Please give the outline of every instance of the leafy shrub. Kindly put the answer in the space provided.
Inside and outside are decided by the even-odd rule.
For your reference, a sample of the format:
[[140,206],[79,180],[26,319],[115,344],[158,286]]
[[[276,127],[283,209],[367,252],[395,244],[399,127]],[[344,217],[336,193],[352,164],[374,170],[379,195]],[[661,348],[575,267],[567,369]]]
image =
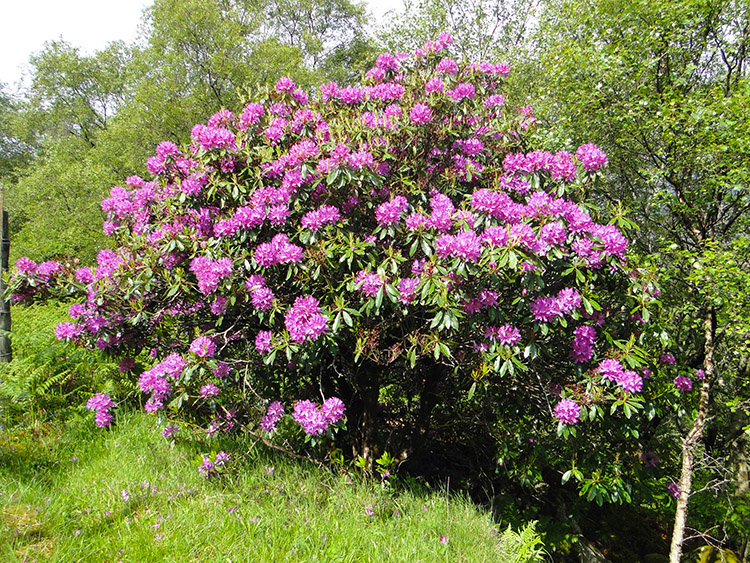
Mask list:
[[[109,217],[103,229],[115,239],[115,250],[101,250],[95,268],[75,268],[74,263],[19,261],[12,291],[17,302],[31,302],[52,295],[80,296],[69,321],[58,326],[57,336],[122,358],[121,370],[137,374],[148,412],[179,408],[210,424],[210,433],[242,423],[255,430],[270,400],[281,400],[287,413],[306,405],[306,416],[323,416],[318,422],[302,424],[312,436],[333,424],[306,401],[340,397],[347,408],[347,442],[367,459],[384,446],[411,456],[429,436],[470,446],[478,434],[523,466],[529,457],[571,463],[557,436],[576,435],[577,422],[629,415],[640,407],[641,375],[634,370],[641,362],[633,329],[648,319],[649,291],[626,261],[627,241],[615,224],[600,223],[590,205],[578,200],[608,161],[595,145],[583,145],[575,153],[532,151],[529,145],[536,121],[530,108],[508,108],[501,93],[507,65],[458,63],[449,57],[450,36],[443,36],[412,55],[381,55],[360,88],[325,84],[314,101],[286,77],[235,114],[224,109],[193,129],[189,147],[162,142],[147,163],[154,180],[130,177],[102,203]],[[617,483],[608,490],[589,486],[592,498],[622,498],[628,493]],[[618,442],[616,426],[610,426],[605,439]],[[566,478],[583,479],[575,465]]]

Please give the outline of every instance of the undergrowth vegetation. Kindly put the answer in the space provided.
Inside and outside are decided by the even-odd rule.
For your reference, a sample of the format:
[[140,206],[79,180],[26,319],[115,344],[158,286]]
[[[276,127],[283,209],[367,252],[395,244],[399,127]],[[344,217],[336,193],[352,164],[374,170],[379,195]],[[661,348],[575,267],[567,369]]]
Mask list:
[[[68,303],[51,301],[43,305],[36,305],[14,312],[11,336],[14,356],[12,362],[0,365],[0,424],[7,426],[22,422],[33,421],[37,423],[56,416],[64,415],[67,411],[80,409],[90,395],[92,389],[113,390],[112,376],[118,365],[97,352],[83,349],[53,338],[55,327],[68,316]],[[118,380],[117,385],[128,385],[126,380]]]
[[[64,430],[62,424],[46,423],[36,432],[16,433],[14,445],[5,440],[0,447],[0,560],[105,561],[476,561],[541,562],[543,550],[532,524],[517,532],[495,524],[488,513],[480,511],[465,498],[444,492],[431,492],[414,481],[406,486],[370,482],[346,471],[331,471],[272,452],[244,437],[226,437],[210,443],[185,428],[174,438],[163,438],[155,419],[144,413],[120,413],[111,431],[96,430],[87,418],[71,419]],[[196,471],[202,456],[219,447],[231,455],[225,471],[208,480]],[[25,448],[25,456],[6,455],[14,448]]]

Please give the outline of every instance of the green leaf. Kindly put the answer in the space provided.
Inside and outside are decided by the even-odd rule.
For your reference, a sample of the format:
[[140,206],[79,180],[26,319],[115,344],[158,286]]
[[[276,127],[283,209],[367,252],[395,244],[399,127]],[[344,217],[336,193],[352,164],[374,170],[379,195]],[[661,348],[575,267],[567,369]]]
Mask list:
[[431,329],[435,328],[436,327],[441,324],[443,318],[444,312],[442,311],[438,311],[438,312],[433,319],[429,327]]

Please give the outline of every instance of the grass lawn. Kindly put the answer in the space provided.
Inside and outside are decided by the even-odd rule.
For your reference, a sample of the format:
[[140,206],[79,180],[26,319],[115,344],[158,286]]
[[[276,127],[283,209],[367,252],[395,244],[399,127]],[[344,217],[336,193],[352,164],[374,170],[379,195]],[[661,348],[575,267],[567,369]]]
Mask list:
[[[490,516],[466,500],[416,487],[381,487],[344,472],[334,472],[294,460],[241,438],[226,438],[208,443],[177,434],[176,439],[162,438],[156,418],[140,413],[122,414],[110,430],[100,430],[89,420],[74,420],[66,424],[0,429],[0,561],[17,561],[223,561],[317,561],[356,562],[410,561],[524,562],[543,561],[539,539],[531,526],[517,532],[495,525]],[[222,449],[232,456],[224,474],[210,478],[202,477],[197,470],[201,454],[206,454]]]

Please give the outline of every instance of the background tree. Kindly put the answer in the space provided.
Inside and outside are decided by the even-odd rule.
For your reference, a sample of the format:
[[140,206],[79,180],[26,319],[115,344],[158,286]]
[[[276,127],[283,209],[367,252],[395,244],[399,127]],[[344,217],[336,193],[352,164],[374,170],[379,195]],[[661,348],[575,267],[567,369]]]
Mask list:
[[455,37],[463,58],[467,60],[496,60],[511,63],[519,59],[535,23],[541,0],[421,0],[416,2],[409,0],[404,3],[403,9],[392,12],[379,30],[379,38],[392,52],[413,50],[445,30],[449,30]]
[[[158,142],[167,139],[177,142],[187,141],[192,125],[221,108],[236,105],[249,89],[284,73],[308,88],[330,78],[350,79],[355,70],[372,56],[369,44],[360,36],[365,20],[363,8],[343,0],[318,3],[262,3],[222,0],[158,0],[146,11],[142,41],[130,47],[118,42],[93,55],[84,57],[76,48],[63,42],[52,42],[31,59],[32,85],[13,112],[19,137],[32,139],[37,160],[23,171],[19,179],[9,183],[9,204],[14,213],[13,256],[28,254],[40,258],[74,254],[91,262],[98,248],[107,244],[100,231],[103,216],[98,204],[113,184],[132,174],[145,172],[144,163]],[[291,39],[291,30],[299,30],[308,40]]]
[[[671,338],[663,345],[677,356],[679,367],[692,378],[697,390],[661,404],[656,418],[666,425],[668,418],[682,434],[680,487],[672,548],[672,561],[679,561],[696,451],[713,447],[711,454],[728,466],[729,449],[721,444],[746,445],[731,434],[748,422],[727,424],[728,419],[748,410],[746,375],[731,348],[745,345],[747,294],[726,289],[746,286],[748,185],[748,91],[747,76],[748,6],[746,2],[704,0],[680,2],[649,2],[567,1],[546,3],[539,29],[532,42],[534,56],[521,76],[536,78],[525,85],[542,103],[538,106],[540,119],[556,124],[554,141],[591,138],[607,149],[611,164],[607,189],[594,189],[599,201],[629,208],[633,219],[643,227],[637,241],[649,267],[663,274],[662,284],[668,299],[664,326]],[[696,368],[706,372],[702,381],[695,377]],[[706,423],[711,443],[705,441]]]
[[15,126],[15,121],[18,115],[19,100],[7,89],[5,84],[0,83],[0,185],[14,182],[19,172],[33,157],[33,146],[19,136]]
[[96,225],[103,219],[98,204],[103,185],[112,181],[121,170],[99,159],[99,137],[111,124],[117,111],[126,101],[126,67],[130,59],[129,50],[119,42],[90,57],[80,55],[78,49],[63,42],[52,42],[30,60],[34,71],[29,92],[15,116],[15,125],[21,136],[30,139],[35,149],[35,159],[9,188],[9,206],[14,216],[14,247],[40,256],[48,256],[76,252],[84,259],[92,257],[84,250],[105,241]]

